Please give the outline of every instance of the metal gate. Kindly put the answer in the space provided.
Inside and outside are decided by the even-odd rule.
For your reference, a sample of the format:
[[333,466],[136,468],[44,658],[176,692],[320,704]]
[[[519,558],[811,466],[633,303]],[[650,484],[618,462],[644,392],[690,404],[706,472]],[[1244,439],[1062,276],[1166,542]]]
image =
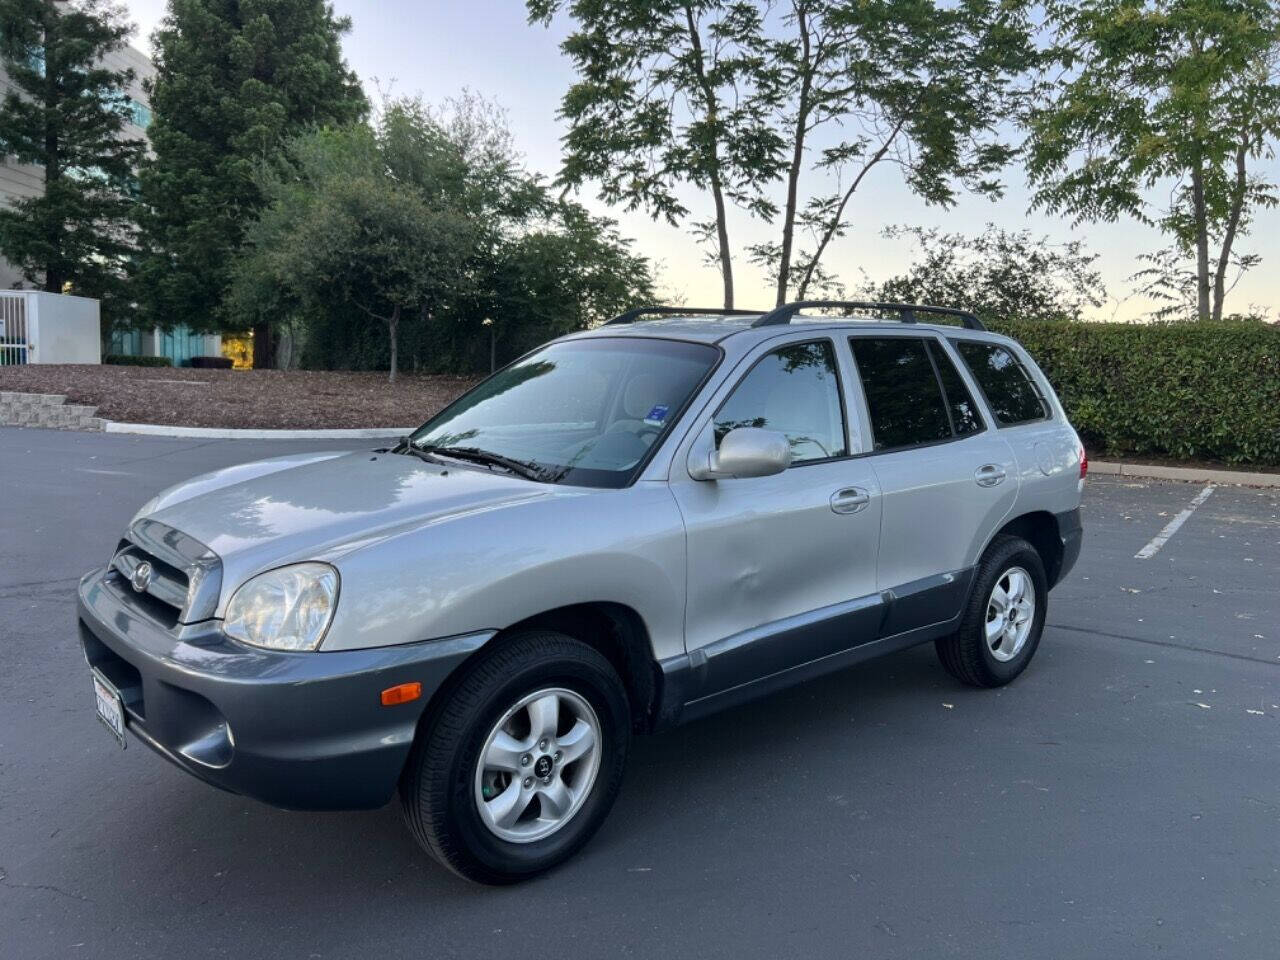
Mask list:
[[0,292],[0,366],[27,364],[30,345],[28,340],[27,297],[23,292]]

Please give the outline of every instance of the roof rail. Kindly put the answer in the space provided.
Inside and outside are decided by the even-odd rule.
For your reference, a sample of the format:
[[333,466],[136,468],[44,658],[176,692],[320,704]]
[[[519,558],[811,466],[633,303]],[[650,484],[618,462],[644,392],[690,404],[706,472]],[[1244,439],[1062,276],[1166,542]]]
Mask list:
[[649,306],[631,309],[607,321],[606,325],[630,323],[645,315],[694,316],[702,315],[725,316],[759,316],[765,311],[718,308],[698,308],[667,306]]
[[955,308],[907,303],[858,301],[812,300],[789,303],[766,314],[754,323],[752,327],[758,327],[789,324],[794,316],[808,308],[828,308],[878,310],[898,313],[900,322],[916,323],[916,312],[954,316],[960,318],[965,328],[982,331],[986,329],[980,320],[970,312]]

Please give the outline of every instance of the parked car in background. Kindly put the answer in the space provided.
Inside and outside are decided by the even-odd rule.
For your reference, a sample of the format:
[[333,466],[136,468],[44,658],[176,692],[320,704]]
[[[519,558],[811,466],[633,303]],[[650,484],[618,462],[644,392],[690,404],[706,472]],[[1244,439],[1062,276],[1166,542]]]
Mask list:
[[[206,782],[280,806],[305,809],[378,808],[398,790],[410,830],[432,855],[464,877],[495,884],[529,877],[571,856],[600,825],[618,794],[631,735],[661,729],[872,657],[933,641],[944,668],[961,682],[986,688],[1008,683],[1026,668],[1040,643],[1050,589],[1072,568],[1080,549],[1084,451],[1046,379],[1020,345],[945,307],[810,302],[759,314],[652,308],[550,343],[491,376],[395,446],[374,451],[291,455],[216,471],[164,491],[138,511],[108,564],[79,583],[80,635],[93,676],[99,715],[123,744],[131,735]],[[803,314],[825,306],[891,318],[853,321]],[[924,314],[959,318],[964,326],[916,322]]]

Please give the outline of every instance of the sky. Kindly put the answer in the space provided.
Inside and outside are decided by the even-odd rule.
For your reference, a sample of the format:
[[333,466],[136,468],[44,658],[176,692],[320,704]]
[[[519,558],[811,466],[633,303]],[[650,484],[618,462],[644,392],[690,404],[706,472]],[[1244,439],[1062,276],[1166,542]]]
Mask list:
[[[345,55],[373,100],[383,91],[439,102],[468,89],[504,106],[515,141],[529,168],[551,177],[559,170],[564,123],[556,116],[561,98],[574,76],[571,65],[558,48],[570,26],[562,17],[549,28],[528,24],[522,0],[335,0],[337,12],[350,17],[354,26],[343,42]],[[1154,306],[1133,293],[1129,277],[1142,266],[1136,257],[1166,245],[1158,230],[1130,221],[1074,226],[1064,218],[1028,211],[1030,194],[1020,167],[1005,170],[1006,193],[997,201],[965,195],[949,210],[926,206],[903,185],[894,167],[883,165],[872,172],[849,205],[850,231],[831,246],[822,263],[850,289],[904,272],[914,257],[910,242],[882,238],[881,228],[895,224],[917,225],[973,235],[990,222],[1012,231],[1026,228],[1056,244],[1079,238],[1094,252],[1109,295],[1108,303],[1088,314],[1097,319],[1137,319]],[[641,253],[655,262],[660,291],[689,306],[715,306],[723,302],[719,271],[705,263],[703,249],[685,229],[654,222],[646,214],[609,208],[586,187],[578,197],[594,212],[612,216]],[[1263,256],[1263,264],[1244,276],[1227,300],[1228,312],[1260,305],[1276,315],[1280,304],[1280,209],[1259,212],[1248,235],[1234,249]],[[741,215],[730,221],[738,307],[772,306],[775,294],[763,275],[744,259],[746,245],[776,238],[778,229]],[[133,44],[149,53],[149,36],[164,14],[166,0],[126,0],[125,5],[139,29]],[[710,197],[692,193],[685,195],[696,220],[712,218]],[[1272,158],[1265,169],[1271,180],[1280,179],[1280,162]]]

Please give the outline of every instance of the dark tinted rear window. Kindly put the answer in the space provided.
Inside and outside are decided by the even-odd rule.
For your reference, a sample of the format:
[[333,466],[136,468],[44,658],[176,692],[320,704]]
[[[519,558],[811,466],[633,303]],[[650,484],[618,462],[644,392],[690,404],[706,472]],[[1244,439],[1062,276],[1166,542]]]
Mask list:
[[946,405],[923,339],[911,337],[855,337],[850,340],[868,405],[875,449],[884,450],[950,439],[952,433]]
[[957,340],[956,345],[962,358],[969,367],[997,418],[1005,426],[1048,418],[1048,407],[1028,372],[1010,351],[1000,345],[967,340]]
[[985,427],[972,396],[949,355],[937,342],[929,341],[929,349],[935,361],[952,418],[952,422],[956,435],[962,436],[981,431]]

